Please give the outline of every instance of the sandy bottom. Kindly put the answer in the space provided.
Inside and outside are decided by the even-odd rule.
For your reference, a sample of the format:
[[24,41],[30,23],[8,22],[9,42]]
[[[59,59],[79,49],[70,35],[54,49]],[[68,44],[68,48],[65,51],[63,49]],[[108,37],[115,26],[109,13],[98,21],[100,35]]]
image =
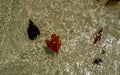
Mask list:
[[[103,2],[98,3],[93,0],[0,0],[0,75],[120,75],[120,9],[120,5],[113,7],[106,7],[101,3]],[[62,42],[62,43],[59,54],[54,56],[46,53],[45,49],[46,45],[45,40],[50,37],[53,33],[58,34],[60,38]],[[36,25],[40,30],[40,36],[39,36],[33,41],[31,41],[28,37],[27,30],[29,22],[30,18]],[[95,44],[93,42],[95,35],[96,31],[98,31],[101,27],[103,30],[103,34],[101,40]],[[102,62],[99,65],[93,64],[93,61],[98,58],[101,58]],[[101,53],[104,49],[105,53]]]

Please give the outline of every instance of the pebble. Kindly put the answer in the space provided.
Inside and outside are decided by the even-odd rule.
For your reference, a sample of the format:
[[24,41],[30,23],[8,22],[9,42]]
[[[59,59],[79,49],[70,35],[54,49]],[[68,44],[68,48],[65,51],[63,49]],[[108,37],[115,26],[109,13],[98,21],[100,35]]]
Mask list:
[[100,58],[98,58],[94,60],[93,63],[99,65],[102,63],[102,59]]

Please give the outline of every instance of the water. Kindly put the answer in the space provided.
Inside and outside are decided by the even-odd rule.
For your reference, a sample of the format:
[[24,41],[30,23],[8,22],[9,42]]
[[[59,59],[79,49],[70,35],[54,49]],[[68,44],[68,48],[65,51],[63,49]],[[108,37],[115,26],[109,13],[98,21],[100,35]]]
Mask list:
[[[0,75],[120,75],[120,20],[120,5],[118,5],[114,7],[104,7],[102,1],[101,3],[97,3],[93,0],[37,0],[39,1],[31,0],[0,0]],[[44,47],[46,47],[46,43],[45,42],[46,38],[50,38],[51,33],[56,33],[60,38],[62,42],[62,45],[59,52],[58,56],[54,56],[46,54]],[[32,41],[28,38],[27,31],[29,20],[30,18],[36,25],[40,30],[41,34],[37,38],[36,40]],[[96,31],[100,29],[101,27],[103,30],[103,35],[101,41],[95,45],[94,46],[93,41]],[[103,62],[99,65],[97,65],[93,64],[93,60],[97,58],[101,58]],[[101,50],[105,50],[105,54],[101,54]]]

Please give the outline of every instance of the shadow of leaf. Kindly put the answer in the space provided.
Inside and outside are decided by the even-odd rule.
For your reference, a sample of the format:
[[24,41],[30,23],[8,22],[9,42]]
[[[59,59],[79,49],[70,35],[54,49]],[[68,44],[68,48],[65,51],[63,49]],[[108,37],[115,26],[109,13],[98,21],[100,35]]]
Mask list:
[[54,56],[55,55],[54,51],[50,50],[48,47],[44,47],[43,45],[43,47],[45,50],[46,54],[48,54]]

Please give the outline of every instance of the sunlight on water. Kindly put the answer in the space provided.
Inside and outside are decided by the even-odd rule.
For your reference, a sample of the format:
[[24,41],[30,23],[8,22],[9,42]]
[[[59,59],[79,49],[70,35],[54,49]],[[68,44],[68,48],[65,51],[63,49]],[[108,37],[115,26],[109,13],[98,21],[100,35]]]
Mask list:
[[[0,75],[120,75],[120,35],[120,6],[119,4],[114,7],[105,7],[104,4],[105,1],[101,1],[100,3],[95,0],[35,0],[0,0]],[[51,34],[54,34],[52,33],[58,34],[62,43],[59,54],[54,56],[52,55],[46,54],[45,47],[46,49],[46,44],[45,42],[46,38],[50,38]],[[33,41],[28,38],[27,30],[29,23],[30,18],[32,20],[39,29],[40,31],[40,36],[39,36]],[[97,33],[102,27],[102,35],[100,41],[99,41],[95,44],[93,43],[95,37]],[[100,58],[102,60],[97,60]]]

